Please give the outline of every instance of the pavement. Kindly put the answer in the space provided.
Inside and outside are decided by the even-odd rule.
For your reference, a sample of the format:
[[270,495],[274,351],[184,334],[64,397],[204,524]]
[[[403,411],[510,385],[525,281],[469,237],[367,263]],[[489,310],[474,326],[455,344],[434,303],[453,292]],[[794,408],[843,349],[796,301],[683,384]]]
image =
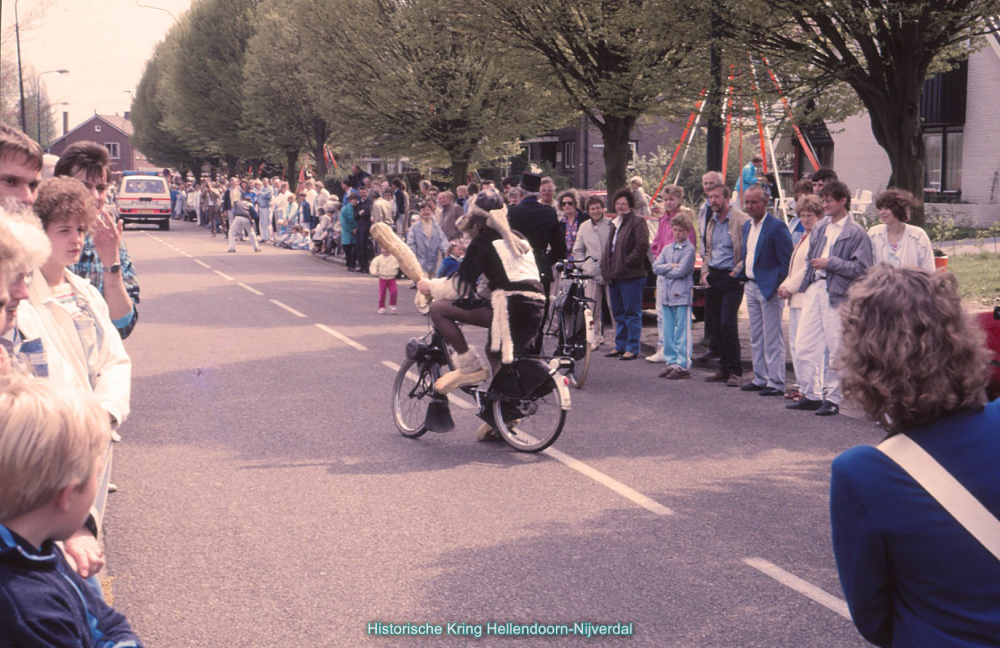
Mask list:
[[[148,646],[361,646],[375,639],[389,646],[498,645],[497,636],[374,636],[371,623],[466,624],[485,630],[486,623],[632,623],[631,646],[671,647],[864,646],[845,610],[833,556],[829,524],[830,460],[849,446],[876,442],[884,435],[873,425],[844,416],[826,418],[783,409],[784,401],[696,380],[657,380],[659,366],[595,356],[585,388],[574,390],[563,433],[550,450],[533,456],[475,439],[475,406],[454,405],[455,431],[404,439],[391,421],[390,394],[406,340],[429,331],[405,287],[400,291],[399,315],[376,313],[377,282],[299,252],[239,243],[235,254],[195,225],[179,223],[168,232],[127,230],[125,237],[143,285],[143,320],[125,343],[133,362],[132,413],[122,426],[114,467],[118,492],[111,496],[105,521],[107,562],[116,604]],[[504,637],[505,645],[608,646],[610,638]],[[486,331],[466,330],[474,344],[483,344]]]

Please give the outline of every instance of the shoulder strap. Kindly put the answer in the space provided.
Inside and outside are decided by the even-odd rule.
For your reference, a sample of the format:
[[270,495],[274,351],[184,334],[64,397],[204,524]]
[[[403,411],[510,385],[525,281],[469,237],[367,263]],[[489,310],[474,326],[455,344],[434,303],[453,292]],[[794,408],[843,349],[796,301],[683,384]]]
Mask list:
[[904,433],[893,435],[876,447],[898,464],[902,468],[936,500],[968,531],[1000,561],[1000,521],[994,516],[963,486],[928,453]]

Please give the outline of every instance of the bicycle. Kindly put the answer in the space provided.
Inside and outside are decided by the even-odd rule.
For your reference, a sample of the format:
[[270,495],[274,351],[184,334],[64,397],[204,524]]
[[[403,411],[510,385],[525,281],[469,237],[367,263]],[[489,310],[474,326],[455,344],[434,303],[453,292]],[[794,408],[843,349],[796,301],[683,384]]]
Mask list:
[[[477,417],[498,431],[502,439],[515,450],[534,453],[549,447],[562,432],[571,402],[566,378],[558,375],[571,360],[553,357],[547,365],[542,356],[517,356],[511,364],[505,364],[487,381],[480,385],[462,386],[460,390],[472,397],[478,409]],[[434,328],[422,338],[412,338],[406,345],[406,356],[395,378],[392,394],[392,411],[394,423],[402,435],[411,438],[421,437],[429,428],[444,433],[454,427],[448,406],[448,397],[437,393],[434,388],[435,380],[453,368],[444,338]]]
[[[555,347],[552,356],[572,359],[572,367],[567,373],[571,384],[578,389],[583,387],[589,371],[594,335],[594,324],[591,304],[596,302],[584,296],[586,281],[593,277],[577,270],[573,265],[572,258],[556,264],[556,269],[563,273],[559,292],[553,300],[549,323],[546,329],[545,338],[555,338]],[[588,256],[576,263],[594,259]]]

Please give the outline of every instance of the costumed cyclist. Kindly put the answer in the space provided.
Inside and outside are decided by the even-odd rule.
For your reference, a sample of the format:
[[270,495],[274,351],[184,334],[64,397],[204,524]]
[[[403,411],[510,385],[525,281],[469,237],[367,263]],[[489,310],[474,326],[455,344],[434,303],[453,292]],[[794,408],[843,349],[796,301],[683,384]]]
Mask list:
[[[471,240],[461,263],[452,276],[420,281],[417,290],[431,297],[430,314],[435,328],[455,351],[455,369],[441,376],[435,383],[435,391],[445,395],[462,386],[477,384],[489,377],[490,373],[476,349],[468,345],[457,322],[490,328],[488,358],[494,371],[502,363],[511,363],[537,335],[541,322],[545,300],[539,273],[530,244],[509,227],[504,201],[497,190],[488,188],[479,192],[468,213],[458,221],[458,229]],[[481,441],[496,436],[491,427],[484,423],[477,435]]]

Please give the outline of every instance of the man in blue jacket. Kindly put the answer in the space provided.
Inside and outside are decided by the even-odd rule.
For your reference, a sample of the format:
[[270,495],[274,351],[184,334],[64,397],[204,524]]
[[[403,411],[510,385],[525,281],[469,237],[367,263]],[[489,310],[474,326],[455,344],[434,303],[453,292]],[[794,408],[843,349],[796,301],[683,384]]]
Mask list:
[[785,389],[785,344],[782,327],[783,301],[777,293],[777,289],[786,277],[793,248],[789,229],[774,216],[767,212],[768,200],[762,187],[752,186],[744,194],[745,211],[750,218],[743,226],[744,273],[747,280],[745,294],[749,315],[754,379],[740,387],[744,391],[756,391],[762,396],[783,396]]

